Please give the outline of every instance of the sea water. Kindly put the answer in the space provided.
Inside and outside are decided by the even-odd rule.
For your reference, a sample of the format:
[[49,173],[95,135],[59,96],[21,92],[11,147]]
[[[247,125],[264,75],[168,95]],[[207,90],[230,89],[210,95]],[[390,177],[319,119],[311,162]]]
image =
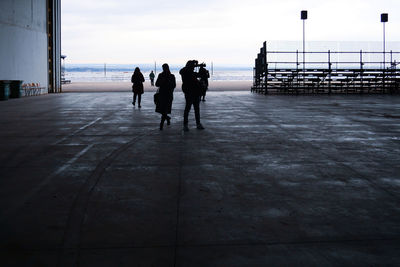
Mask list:
[[[97,65],[83,65],[73,65],[64,67],[65,79],[74,82],[130,82],[135,66],[117,65],[116,64],[103,66]],[[221,68],[210,70],[209,68],[210,76],[210,80],[221,81],[251,81],[253,78],[253,67],[233,67],[229,68]],[[149,75],[152,69],[149,67],[141,67],[139,66],[143,75],[144,75],[145,80],[149,80]],[[171,72],[178,78],[180,78],[179,71],[180,68],[171,68]],[[157,69],[156,73],[156,77],[162,71]]]

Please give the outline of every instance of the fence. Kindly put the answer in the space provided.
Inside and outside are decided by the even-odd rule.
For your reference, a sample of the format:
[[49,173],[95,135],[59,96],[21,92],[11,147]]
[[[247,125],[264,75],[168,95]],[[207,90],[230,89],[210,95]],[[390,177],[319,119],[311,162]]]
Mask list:
[[328,50],[327,52],[313,52],[267,51],[267,44],[264,42],[255,60],[255,66],[253,70],[253,84],[251,91],[266,94],[270,93],[297,94],[327,93],[325,94],[339,93],[399,93],[400,77],[400,70],[396,68],[400,58],[400,52],[368,52],[360,50],[359,52],[336,52]]

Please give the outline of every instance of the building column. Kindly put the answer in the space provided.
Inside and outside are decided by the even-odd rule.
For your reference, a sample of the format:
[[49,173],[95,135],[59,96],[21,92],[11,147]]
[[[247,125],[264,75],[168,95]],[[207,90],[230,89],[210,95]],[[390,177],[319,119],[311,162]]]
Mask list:
[[49,93],[61,93],[61,0],[47,0],[47,13],[48,53],[48,66],[49,88]]

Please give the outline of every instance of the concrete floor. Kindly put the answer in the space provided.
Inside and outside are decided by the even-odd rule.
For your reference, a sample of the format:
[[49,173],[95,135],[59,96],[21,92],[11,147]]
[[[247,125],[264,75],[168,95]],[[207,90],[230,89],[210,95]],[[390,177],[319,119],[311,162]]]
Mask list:
[[176,92],[171,125],[159,132],[159,115],[155,113],[151,93],[144,94],[143,109],[131,108],[131,93],[69,93],[26,98],[0,102],[0,266],[265,266],[269,265],[356,266],[400,265],[400,96],[265,96],[244,92],[209,92],[207,102],[201,104],[202,121],[206,129],[202,131],[196,130],[191,112],[189,133],[182,133],[183,96]]

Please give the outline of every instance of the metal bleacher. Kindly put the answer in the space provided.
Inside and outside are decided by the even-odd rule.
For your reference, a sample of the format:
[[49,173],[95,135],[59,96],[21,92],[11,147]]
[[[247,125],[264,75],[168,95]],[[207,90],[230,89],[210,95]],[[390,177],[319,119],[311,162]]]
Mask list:
[[[391,60],[387,62],[371,61],[364,61],[363,58],[371,56],[375,58],[384,52],[333,52],[329,51],[325,52],[297,52],[267,51],[266,41],[263,45],[255,61],[253,85],[251,91],[264,94],[330,94],[339,93],[343,94],[364,93],[399,93],[400,77],[400,70],[396,68],[398,64],[394,58],[400,56],[400,52],[386,52]],[[334,61],[330,59],[333,57],[339,58],[339,55],[358,57],[359,61]],[[306,54],[320,58],[327,58],[327,61],[300,61],[298,57],[303,56],[305,58]],[[291,57],[295,59],[291,61],[268,61],[268,55],[285,58]]]

